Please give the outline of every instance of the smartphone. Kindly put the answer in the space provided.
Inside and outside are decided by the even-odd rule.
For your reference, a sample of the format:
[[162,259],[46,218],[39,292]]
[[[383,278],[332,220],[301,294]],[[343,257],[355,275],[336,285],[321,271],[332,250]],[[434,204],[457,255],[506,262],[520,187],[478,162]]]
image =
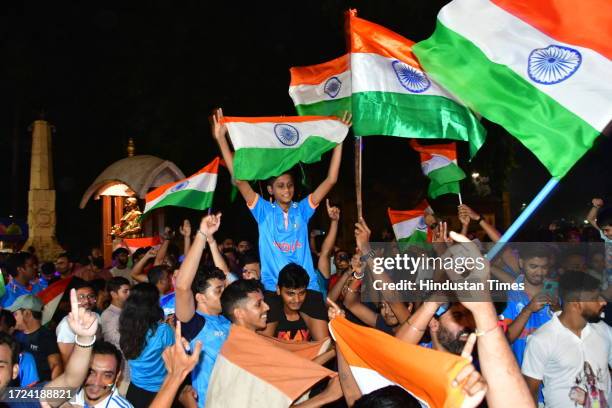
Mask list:
[[553,300],[557,297],[559,283],[555,281],[546,281],[544,284],[544,288],[543,292],[550,296]]

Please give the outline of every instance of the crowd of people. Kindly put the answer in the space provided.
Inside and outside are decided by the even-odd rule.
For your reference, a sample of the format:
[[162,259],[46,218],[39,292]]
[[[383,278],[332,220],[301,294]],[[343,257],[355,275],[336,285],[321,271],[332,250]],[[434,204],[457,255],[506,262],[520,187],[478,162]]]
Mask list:
[[[112,265],[105,265],[99,248],[94,248],[86,259],[75,259],[68,252],[60,255],[52,262],[39,263],[34,251],[3,255],[0,266],[6,283],[0,302],[0,390],[4,393],[3,404],[24,404],[5,393],[11,388],[40,390],[74,390],[67,395],[43,398],[49,406],[118,407],[223,406],[223,392],[229,397],[236,384],[216,385],[213,394],[208,390],[218,358],[231,331],[239,328],[290,343],[319,342],[332,338],[329,320],[343,319],[378,330],[405,343],[461,356],[470,361],[447,386],[460,389],[465,407],[608,407],[612,358],[612,335],[609,325],[602,320],[612,276],[612,214],[601,199],[594,199],[586,218],[605,243],[602,251],[561,253],[551,245],[531,244],[507,248],[485,268],[487,276],[522,285],[523,289],[508,291],[505,303],[485,299],[448,301],[430,300],[410,302],[395,299],[363,300],[361,290],[371,280],[373,260],[381,254],[372,248],[372,231],[364,219],[355,220],[355,247],[343,248],[336,245],[342,211],[325,200],[338,178],[342,144],[333,149],[328,175],[312,193],[294,202],[294,180],[289,172],[267,181],[268,199],[255,192],[247,181],[234,180],[259,227],[259,243],[216,238],[223,217],[221,213],[205,215],[196,229],[185,219],[175,238],[168,228],[159,247],[139,248],[132,253],[121,245],[112,252]],[[338,373],[311,388],[307,398],[291,401],[292,406],[419,407],[421,403],[406,388],[394,385],[367,392],[355,380],[342,354],[333,346],[312,361]],[[427,223],[433,232],[433,243],[446,249],[461,244],[478,257],[480,248],[469,238],[476,227],[494,243],[501,234],[471,207],[462,204],[457,212],[463,228],[460,232],[450,231],[443,219],[432,215]],[[329,227],[319,247],[307,224],[320,205],[329,215]],[[230,171],[233,163],[220,111],[213,116],[213,132]],[[59,304],[37,294],[64,281],[65,293]],[[291,383],[290,372],[284,380]]]

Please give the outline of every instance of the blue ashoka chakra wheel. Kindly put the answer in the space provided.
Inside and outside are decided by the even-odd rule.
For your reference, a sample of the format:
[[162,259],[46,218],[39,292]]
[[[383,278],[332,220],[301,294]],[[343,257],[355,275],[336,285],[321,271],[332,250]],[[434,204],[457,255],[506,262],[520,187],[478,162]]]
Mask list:
[[294,126],[287,124],[278,124],[274,126],[274,132],[278,140],[284,145],[288,146],[292,146],[298,143],[299,139],[299,132]]
[[185,188],[189,185],[189,181],[187,180],[184,181],[174,186],[170,191],[173,192],[179,191]]
[[577,50],[567,47],[555,45],[551,45],[545,48],[536,49],[531,52],[528,59],[528,74],[531,79],[537,83],[547,85],[560,83],[574,74],[580,66],[582,61],[581,53]]
[[417,228],[417,230],[427,232],[427,226],[425,222],[425,217],[423,216],[421,216],[418,221]]
[[427,90],[431,86],[431,82],[424,73],[403,62],[396,60],[391,64],[400,83],[404,88],[413,93],[421,93]]
[[324,87],[324,91],[329,97],[334,98],[338,95],[340,91],[342,86],[342,82],[336,77],[331,77],[325,82]]

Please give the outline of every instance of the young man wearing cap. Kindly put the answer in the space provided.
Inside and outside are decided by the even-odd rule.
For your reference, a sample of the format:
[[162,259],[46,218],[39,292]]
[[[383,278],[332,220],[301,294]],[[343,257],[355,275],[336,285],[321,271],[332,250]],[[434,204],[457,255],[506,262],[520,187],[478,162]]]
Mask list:
[[31,353],[34,357],[38,370],[40,381],[49,381],[59,376],[63,371],[63,366],[55,336],[50,330],[42,325],[42,313],[43,305],[41,300],[37,297],[33,295],[22,295],[7,309],[14,314],[17,332],[14,337],[19,343],[22,350]]

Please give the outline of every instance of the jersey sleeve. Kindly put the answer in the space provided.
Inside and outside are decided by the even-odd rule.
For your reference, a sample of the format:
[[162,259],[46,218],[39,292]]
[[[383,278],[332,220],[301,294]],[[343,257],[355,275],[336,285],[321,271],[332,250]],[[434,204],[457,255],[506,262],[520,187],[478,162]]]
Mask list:
[[205,325],[205,318],[197,313],[194,313],[193,317],[187,322],[181,322],[182,337],[189,341],[193,340],[195,338]]
[[527,345],[523,359],[523,363],[521,368],[522,374],[537,380],[543,380],[547,361],[549,348],[544,343],[543,339],[537,336],[531,336],[527,337]]
[[258,224],[262,222],[265,218],[271,208],[271,204],[267,201],[262,198],[259,194],[257,194],[254,202],[248,205],[249,210],[250,208],[251,213],[255,219]]
[[315,205],[312,201],[312,194],[309,194],[306,198],[302,199],[298,204],[298,208],[301,216],[306,221],[310,219],[313,215],[318,205]]

